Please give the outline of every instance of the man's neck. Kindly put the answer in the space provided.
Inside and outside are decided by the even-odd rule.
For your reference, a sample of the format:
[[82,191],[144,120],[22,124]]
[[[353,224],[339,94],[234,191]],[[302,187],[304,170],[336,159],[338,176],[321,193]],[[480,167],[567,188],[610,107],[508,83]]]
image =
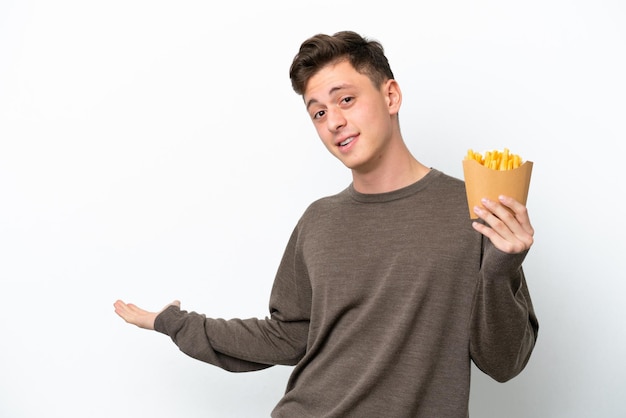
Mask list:
[[431,170],[414,158],[411,154],[407,153],[406,158],[402,161],[395,162],[393,166],[385,167],[380,167],[370,172],[360,172],[356,170],[352,171],[354,189],[360,193],[371,194],[384,193],[400,189],[416,182],[425,176]]

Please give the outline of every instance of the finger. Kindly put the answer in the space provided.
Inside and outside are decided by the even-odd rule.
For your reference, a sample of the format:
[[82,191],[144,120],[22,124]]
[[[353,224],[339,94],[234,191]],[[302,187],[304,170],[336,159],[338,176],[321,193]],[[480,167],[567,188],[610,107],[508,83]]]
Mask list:
[[115,313],[125,321],[131,324],[132,320],[133,319],[131,319],[134,315],[128,310],[126,305],[120,305],[116,307],[115,312]]
[[128,310],[128,308],[127,304],[120,300],[117,300],[114,304],[115,311],[118,315],[122,316],[125,315]]
[[135,305],[131,304],[127,304],[121,301],[118,301],[114,304],[115,308],[115,312],[123,319],[128,323],[137,324],[137,321],[144,311]]
[[513,235],[506,239],[499,233],[488,225],[476,221],[471,224],[473,228],[488,238],[494,246],[503,252],[511,254],[515,254],[521,252],[525,249],[525,245],[520,241],[516,239]]
[[131,303],[130,303],[126,305],[127,307],[128,312],[133,314],[136,315],[140,315],[146,312],[146,311]]
[[475,212],[485,223],[475,222],[473,224],[473,228],[489,238],[496,247],[506,252],[510,252],[514,250],[513,245],[509,244],[510,241],[516,242],[515,236],[499,217],[497,216],[489,209],[492,205],[490,202],[483,202],[484,207],[476,207]]
[[[522,243],[522,250],[528,249],[532,246],[534,231],[530,223],[526,207],[516,200],[506,196],[499,196],[500,205],[496,204],[492,205],[494,215],[501,219],[506,229],[499,230],[498,232],[502,233],[505,238],[512,242],[514,239]],[[512,237],[507,236],[509,231],[512,233]]]
[[512,253],[519,253],[529,248],[532,243],[532,236],[526,233],[510,210],[499,203],[484,198],[482,202],[485,207],[476,207],[475,212],[481,219],[485,221],[486,225],[478,222],[473,223],[473,228],[484,235],[489,238],[494,245],[503,252]]
[[533,235],[534,234],[534,230],[530,222],[526,206],[521,203],[513,198],[505,195],[502,195],[498,198],[501,203],[507,207],[514,213],[515,217],[526,233]]
[[481,202],[488,211],[487,211],[485,219],[489,225],[505,238],[509,238],[515,234],[515,229],[521,229],[516,224],[520,223],[516,220],[515,215],[509,208],[498,202],[487,199],[482,199]]

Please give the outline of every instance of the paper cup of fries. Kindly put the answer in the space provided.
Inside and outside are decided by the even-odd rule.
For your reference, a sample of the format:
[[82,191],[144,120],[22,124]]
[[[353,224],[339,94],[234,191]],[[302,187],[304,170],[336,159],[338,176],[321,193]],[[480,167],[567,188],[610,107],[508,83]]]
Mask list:
[[[488,152],[485,157],[470,150],[463,162],[463,168],[469,213],[471,219],[479,218],[472,209],[476,206],[482,206],[481,199],[486,198],[497,201],[499,195],[507,195],[526,205],[533,164],[531,161],[522,162],[518,155],[510,154],[506,148],[503,153],[496,151]],[[494,156],[499,154],[501,158],[495,163],[489,159],[489,155]]]

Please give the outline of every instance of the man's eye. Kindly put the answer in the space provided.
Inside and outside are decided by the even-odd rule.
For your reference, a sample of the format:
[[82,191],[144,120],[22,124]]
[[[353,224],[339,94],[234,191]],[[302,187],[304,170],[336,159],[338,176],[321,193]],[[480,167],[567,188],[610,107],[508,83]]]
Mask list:
[[345,103],[350,103],[353,99],[353,97],[346,97],[341,100]]
[[321,110],[319,111],[315,113],[314,113],[313,117],[314,119],[318,119],[324,116],[325,112],[324,110]]

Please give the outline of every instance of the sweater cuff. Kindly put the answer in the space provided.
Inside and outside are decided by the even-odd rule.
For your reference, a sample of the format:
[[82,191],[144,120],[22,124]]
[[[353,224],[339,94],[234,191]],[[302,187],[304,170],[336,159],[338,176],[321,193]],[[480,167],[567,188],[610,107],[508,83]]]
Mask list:
[[162,333],[169,336],[167,329],[166,324],[169,323],[175,318],[180,315],[180,308],[174,305],[170,305],[156,316],[154,326],[155,331]]
[[514,254],[506,253],[498,249],[489,241],[487,241],[483,261],[483,271],[488,274],[497,276],[504,274],[509,274],[517,271],[521,266],[528,253],[528,249],[522,252]]

